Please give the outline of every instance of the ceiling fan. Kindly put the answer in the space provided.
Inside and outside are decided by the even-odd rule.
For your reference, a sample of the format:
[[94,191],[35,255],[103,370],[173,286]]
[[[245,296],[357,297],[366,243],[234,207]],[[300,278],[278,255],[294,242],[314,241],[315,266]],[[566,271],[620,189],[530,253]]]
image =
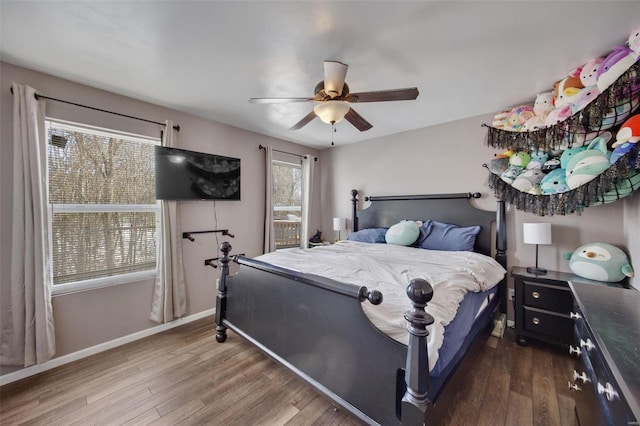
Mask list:
[[279,103],[312,102],[318,103],[313,110],[290,128],[291,131],[300,129],[312,121],[315,117],[319,117],[325,123],[333,125],[341,120],[345,119],[360,131],[365,131],[370,129],[374,126],[365,119],[351,107],[349,103],[377,102],[388,101],[415,100],[419,93],[417,87],[377,91],[372,91],[356,93],[350,93],[349,87],[345,81],[348,65],[337,61],[325,60],[324,65],[324,80],[317,84],[314,91],[315,96],[311,97],[281,98],[250,98],[249,102],[258,104]]

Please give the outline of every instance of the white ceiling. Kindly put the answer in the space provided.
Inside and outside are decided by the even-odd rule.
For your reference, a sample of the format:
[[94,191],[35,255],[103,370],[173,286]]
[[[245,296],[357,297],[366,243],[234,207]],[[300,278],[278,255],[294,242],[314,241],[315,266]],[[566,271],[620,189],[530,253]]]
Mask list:
[[[625,43],[631,30],[640,24],[640,1],[439,1],[340,1],[0,1],[0,60],[277,138],[319,148],[327,147],[331,138],[330,126],[316,119],[300,131],[287,130],[311,110],[314,104],[258,105],[247,102],[250,97],[312,97],[314,86],[323,78],[323,60],[337,60],[350,65],[346,80],[352,92],[390,89],[417,86],[421,95],[414,101],[353,104],[354,108],[375,126],[361,133],[344,120],[337,124],[336,145],[355,142],[497,111],[526,102],[532,102],[536,93],[549,90],[553,82],[591,58],[607,54],[614,45]],[[64,98],[62,93],[49,95]]]

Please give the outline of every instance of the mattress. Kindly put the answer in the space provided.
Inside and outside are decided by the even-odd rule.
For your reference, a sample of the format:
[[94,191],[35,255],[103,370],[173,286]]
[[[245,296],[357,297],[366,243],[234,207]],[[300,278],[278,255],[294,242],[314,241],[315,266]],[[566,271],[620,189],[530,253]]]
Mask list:
[[[447,252],[383,244],[373,244],[350,241],[342,241],[332,245],[303,250],[297,249],[272,252],[258,257],[260,260],[292,270],[309,273],[360,286],[381,291],[384,297],[383,303],[375,306],[367,302],[361,305],[366,315],[381,332],[406,345],[409,337],[408,330],[409,325],[403,314],[412,307],[405,290],[411,278],[425,278],[434,288],[434,296],[425,309],[434,317],[434,323],[428,327],[429,333],[427,344],[431,371],[437,365],[440,349],[443,344],[445,328],[455,318],[459,306],[467,293],[480,293],[494,288],[502,279],[506,272],[502,266],[492,258],[478,253],[468,252]],[[470,304],[476,316],[484,296]]]

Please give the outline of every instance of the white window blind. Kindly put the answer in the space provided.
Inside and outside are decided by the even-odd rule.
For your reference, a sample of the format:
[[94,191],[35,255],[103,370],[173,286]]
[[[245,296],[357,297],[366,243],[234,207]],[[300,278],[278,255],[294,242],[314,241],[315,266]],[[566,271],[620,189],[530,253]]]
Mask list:
[[51,225],[54,284],[59,284],[93,279],[154,269],[156,265],[156,232],[158,205],[155,199],[155,178],[154,145],[159,143],[158,139],[148,138],[86,126],[47,120],[48,142],[49,199],[52,215]]

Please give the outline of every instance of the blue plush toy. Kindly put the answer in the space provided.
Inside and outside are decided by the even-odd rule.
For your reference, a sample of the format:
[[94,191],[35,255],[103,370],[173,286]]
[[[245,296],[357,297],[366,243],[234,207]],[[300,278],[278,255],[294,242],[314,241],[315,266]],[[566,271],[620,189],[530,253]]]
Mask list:
[[596,178],[596,176],[605,171],[610,165],[609,159],[610,153],[607,149],[606,138],[597,137],[588,145],[587,149],[577,153],[571,157],[566,166],[566,180],[569,187],[574,189]]
[[526,167],[526,169],[530,170],[532,169],[537,170],[541,170],[543,166],[549,157],[549,153],[542,151],[536,151],[531,153],[531,158]]
[[[629,142],[625,142],[615,147],[613,152],[610,158],[610,164],[614,164],[617,160],[631,150],[636,144]],[[633,157],[629,162],[630,168],[634,168],[635,160]]]
[[566,170],[568,163],[574,155],[585,150],[587,148],[584,146],[579,146],[577,147],[569,148],[562,152],[562,154],[560,158],[560,166],[561,168]]
[[568,253],[562,256],[570,261],[569,266],[573,273],[584,278],[600,281],[609,282],[618,282],[626,277],[633,277],[634,273],[633,269],[626,254],[622,250],[610,244],[597,242],[584,245],[580,247],[572,253]]
[[570,189],[566,183],[566,173],[564,169],[555,169],[545,175],[540,184],[543,195],[549,195],[553,194],[566,192],[570,190]]

